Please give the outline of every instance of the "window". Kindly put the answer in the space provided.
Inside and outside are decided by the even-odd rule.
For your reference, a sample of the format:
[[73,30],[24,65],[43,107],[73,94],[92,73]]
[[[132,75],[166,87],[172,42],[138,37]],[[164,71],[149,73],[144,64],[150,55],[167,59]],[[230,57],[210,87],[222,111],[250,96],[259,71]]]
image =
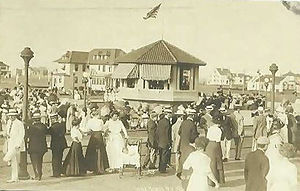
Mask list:
[[85,72],[86,70],[86,65],[84,65],[86,64],[82,65],[82,71]]
[[75,64],[75,71],[78,71],[79,66],[77,65],[79,64]]
[[105,72],[106,70],[105,66],[106,67],[107,66],[103,65],[102,72]]
[[96,60],[97,59],[97,55],[93,55],[93,60]]
[[62,83],[62,79],[63,78],[59,77],[59,83]]
[[180,68],[180,90],[189,90],[190,88],[191,72],[191,70],[190,69]]
[[164,89],[164,83],[165,81],[150,80],[149,82],[148,80],[149,84],[149,89],[162,89],[160,90]]
[[110,65],[108,68],[109,72],[112,72],[112,67]]
[[76,75],[74,78],[74,83],[78,83],[78,77]]
[[127,87],[130,88],[134,88],[135,86],[135,79],[127,79]]
[[101,71],[101,65],[98,65],[98,71]]

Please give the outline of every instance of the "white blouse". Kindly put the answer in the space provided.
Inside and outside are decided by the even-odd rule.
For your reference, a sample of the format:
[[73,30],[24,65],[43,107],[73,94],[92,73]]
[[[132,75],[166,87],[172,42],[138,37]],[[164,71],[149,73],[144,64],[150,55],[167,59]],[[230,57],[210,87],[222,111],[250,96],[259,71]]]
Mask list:
[[72,127],[71,131],[70,134],[71,132],[71,137],[74,142],[80,142],[81,144],[83,136],[79,129],[75,127]]
[[211,140],[209,141],[213,141],[220,142],[221,141],[221,137],[222,133],[221,128],[220,130],[219,125],[215,124],[211,126],[208,129],[207,135],[207,139]]
[[93,131],[103,131],[104,129],[104,125],[103,120],[96,118],[92,118],[88,120],[86,126],[87,130],[90,131],[90,130]]

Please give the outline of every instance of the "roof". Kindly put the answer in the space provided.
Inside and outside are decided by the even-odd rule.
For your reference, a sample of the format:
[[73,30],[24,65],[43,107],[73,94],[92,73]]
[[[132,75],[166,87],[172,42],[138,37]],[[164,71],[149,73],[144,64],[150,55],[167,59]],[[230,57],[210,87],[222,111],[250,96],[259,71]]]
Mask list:
[[3,62],[0,61],[0,66],[3,66],[8,67],[8,65]]
[[227,76],[231,76],[232,74],[229,69],[223,68],[216,68],[216,69],[220,75]]
[[[90,51],[88,57],[88,64],[94,65],[109,64],[115,64],[115,61],[117,57],[127,54],[122,50],[120,49],[94,49]],[[107,58],[105,59],[94,59],[94,56],[107,56]]]
[[159,64],[195,64],[204,66],[206,63],[173,45],[163,40],[160,40],[153,43],[140,48],[129,53],[116,59],[117,64],[118,63],[136,63],[143,64],[147,63],[152,64],[150,63]]
[[121,79],[134,78],[134,79],[138,78],[138,76],[137,65],[135,64],[121,64],[123,65],[118,65],[115,70],[112,74],[112,76],[111,77],[115,79]]
[[290,71],[287,73],[282,75],[283,77],[292,76],[296,77],[300,77],[300,74],[298,74],[294,73]]
[[78,51],[67,51],[67,53],[65,53],[62,57],[57,60],[53,61],[55,62],[62,63],[72,63],[76,64],[74,63],[86,64],[88,62],[88,58],[89,54],[88,52]]

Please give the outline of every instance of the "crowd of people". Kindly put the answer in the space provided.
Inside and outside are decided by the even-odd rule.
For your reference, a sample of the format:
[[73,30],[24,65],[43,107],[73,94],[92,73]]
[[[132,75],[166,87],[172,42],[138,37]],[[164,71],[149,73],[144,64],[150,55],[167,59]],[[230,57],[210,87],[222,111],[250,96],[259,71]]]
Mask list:
[[[197,102],[191,104],[172,106],[159,106],[153,107],[140,105],[136,108],[130,106],[128,102],[107,103],[102,106],[92,104],[82,108],[75,104],[65,103],[60,102],[55,92],[44,90],[34,90],[30,92],[29,113],[29,120],[25,123],[21,122],[23,89],[16,88],[1,94],[5,95],[1,105],[1,123],[3,134],[6,139],[4,150],[5,154],[4,160],[11,166],[12,172],[11,178],[8,182],[18,182],[18,154],[26,149],[30,156],[36,180],[42,180],[42,171],[43,157],[47,150],[46,136],[51,135],[50,148],[52,152],[52,169],[54,177],[67,176],[80,176],[85,174],[89,171],[97,175],[107,173],[122,172],[124,162],[121,156],[125,152],[129,137],[127,130],[143,128],[147,130],[146,155],[140,164],[142,169],[157,169],[161,173],[167,173],[169,168],[174,164],[170,157],[175,154],[176,177],[181,180],[186,190],[208,190],[210,186],[217,187],[225,183],[224,165],[231,157],[230,152],[233,141],[235,145],[234,160],[241,160],[243,143],[246,135],[245,130],[244,118],[239,107],[230,107],[231,102],[221,94],[216,94],[208,99],[204,96]],[[294,116],[292,105],[288,102],[277,108],[275,114],[263,107],[265,103],[256,100],[257,108],[252,112],[253,122],[253,138],[252,151],[246,157],[244,173],[247,191],[284,190],[295,190],[297,183],[297,168],[287,159],[295,156],[296,150],[300,150],[297,123],[299,116]],[[70,134],[72,141],[67,154],[63,161],[63,153],[68,146],[65,135]],[[83,136],[90,136],[86,152],[82,148]],[[284,185],[281,180],[285,180]]]

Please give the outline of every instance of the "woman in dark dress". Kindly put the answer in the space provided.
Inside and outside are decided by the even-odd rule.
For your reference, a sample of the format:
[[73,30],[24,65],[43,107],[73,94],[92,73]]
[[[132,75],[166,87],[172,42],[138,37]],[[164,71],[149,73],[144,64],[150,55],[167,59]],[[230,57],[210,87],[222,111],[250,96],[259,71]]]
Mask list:
[[[218,116],[214,116],[212,121],[214,124],[209,127],[208,130],[207,134],[207,138],[209,142],[206,148],[206,154],[210,157],[211,161],[210,167],[215,177],[218,181],[220,184],[224,184],[225,182],[224,170],[222,158],[222,152],[220,143],[221,139],[222,132],[220,128],[220,120]],[[215,186],[215,184],[210,180],[208,180],[208,184],[211,186]]]
[[95,174],[103,174],[109,167],[108,159],[105,145],[103,137],[104,129],[104,125],[103,120],[98,118],[99,116],[97,112],[92,112],[91,115],[91,119],[89,119],[86,126],[88,131],[91,132],[91,136],[88,145],[86,152],[85,158],[87,163],[87,170],[91,171]]
[[81,145],[83,135],[79,128],[80,120],[76,118],[72,121],[71,136],[71,137],[73,141],[70,149],[63,164],[63,168],[65,176],[78,176],[83,175],[86,173],[85,164],[85,160],[83,154],[82,147],[82,143]]

